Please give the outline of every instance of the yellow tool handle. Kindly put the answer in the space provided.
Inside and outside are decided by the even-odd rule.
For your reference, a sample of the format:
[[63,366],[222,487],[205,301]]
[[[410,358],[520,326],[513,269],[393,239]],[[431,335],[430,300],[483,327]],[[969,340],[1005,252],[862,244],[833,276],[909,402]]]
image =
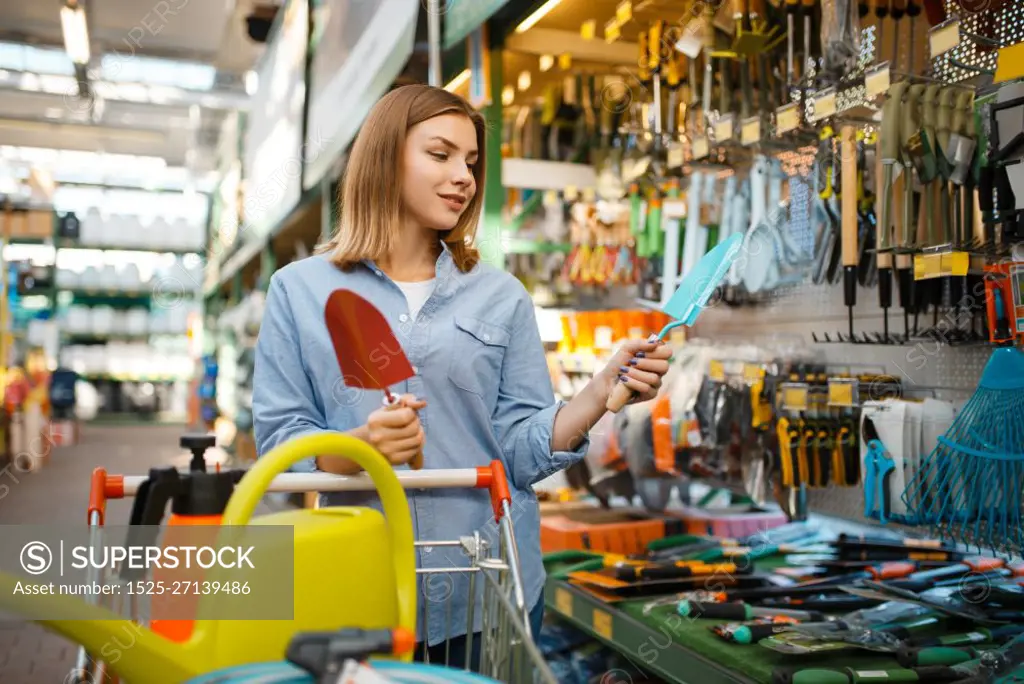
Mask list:
[[792,457],[789,438],[789,422],[787,418],[782,418],[777,421],[777,432],[781,470],[781,485],[787,487],[792,487],[794,483],[793,478]]
[[[394,562],[400,627],[416,632],[417,589],[413,528],[405,492],[391,465],[379,452],[366,442],[350,435],[338,432],[321,432],[295,438],[278,446],[256,461],[238,483],[225,509],[222,520],[222,526],[246,525],[274,478],[298,462],[320,454],[331,454],[345,457],[356,463],[368,474],[376,488],[387,520]],[[402,659],[411,659],[411,653]]]

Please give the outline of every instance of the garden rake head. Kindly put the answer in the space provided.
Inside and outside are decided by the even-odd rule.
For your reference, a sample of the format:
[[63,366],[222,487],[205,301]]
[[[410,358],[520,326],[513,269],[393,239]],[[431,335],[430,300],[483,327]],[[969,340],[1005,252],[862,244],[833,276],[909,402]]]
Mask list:
[[1022,514],[1024,491],[1024,353],[1014,347],[995,349],[986,366],[977,389],[909,482],[901,496],[914,523],[926,525],[943,538],[997,552],[1019,554],[1024,546],[1024,520]]

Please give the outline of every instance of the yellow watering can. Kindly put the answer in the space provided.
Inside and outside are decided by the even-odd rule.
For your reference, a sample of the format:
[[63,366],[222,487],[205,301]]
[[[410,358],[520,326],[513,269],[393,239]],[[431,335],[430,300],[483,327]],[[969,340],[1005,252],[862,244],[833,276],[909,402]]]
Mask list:
[[[378,629],[399,627],[415,634],[417,608],[414,539],[406,495],[391,466],[373,447],[353,436],[329,432],[296,438],[267,453],[246,473],[237,486],[223,515],[223,526],[252,525],[294,526],[294,616],[292,620],[233,620],[197,619],[190,640],[177,644],[107,609],[67,596],[14,594],[13,590],[20,578],[0,573],[0,609],[23,615],[83,646],[95,659],[105,661],[108,669],[130,684],[177,684],[215,670],[249,663],[281,661],[293,636],[298,632],[334,630],[343,627]],[[340,454],[357,463],[367,472],[376,487],[387,519],[373,508],[337,507],[282,512],[249,519],[272,480],[297,462],[319,454]],[[198,615],[215,614],[216,597],[202,596],[198,603]],[[74,615],[75,619],[47,620],[34,617],[47,614]],[[132,647],[116,649],[116,658],[111,656],[111,644],[132,640]],[[411,661],[411,652],[400,657]]]

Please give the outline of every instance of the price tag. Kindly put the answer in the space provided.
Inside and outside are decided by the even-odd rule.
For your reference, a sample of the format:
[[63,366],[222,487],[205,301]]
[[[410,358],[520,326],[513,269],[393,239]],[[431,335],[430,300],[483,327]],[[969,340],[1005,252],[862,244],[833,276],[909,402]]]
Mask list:
[[596,197],[596,193],[595,188],[587,187],[582,190],[582,199],[584,202],[591,203],[595,201]]
[[743,373],[745,381],[752,384],[759,382],[764,378],[765,372],[764,368],[754,364],[745,364]]
[[633,6],[631,0],[625,0],[616,7],[616,19],[620,26],[625,24],[633,18]]
[[558,56],[558,62],[560,70],[569,70],[572,66],[572,57],[570,53],[563,53]]
[[667,153],[667,165],[670,169],[683,167],[684,159],[684,149],[681,143],[676,142],[669,145]]
[[959,18],[954,16],[948,21],[933,28],[929,32],[929,43],[931,58],[935,58],[957,47],[960,43],[960,22]]
[[574,186],[566,186],[563,193],[565,200],[570,201],[574,201],[578,199],[579,195],[578,189]]
[[759,117],[752,117],[743,121],[741,125],[741,143],[744,145],[751,145],[760,141],[761,137],[761,123]]
[[558,612],[567,616],[572,616],[573,612],[573,599],[572,595],[568,590],[561,588],[556,588],[555,593],[555,602]]
[[888,91],[891,84],[889,63],[885,62],[868,70],[865,75],[865,83],[866,97],[873,98]]
[[611,615],[601,610],[595,609],[593,612],[592,623],[594,631],[606,639],[612,640],[612,620]]
[[948,252],[940,255],[940,271],[942,275],[957,276],[962,276],[966,275],[970,267],[970,254],[963,252]]
[[807,409],[809,402],[809,390],[808,385],[794,384],[792,385],[784,385],[782,388],[782,404],[785,409],[796,411],[802,411]]
[[776,129],[779,134],[784,134],[796,130],[799,126],[800,118],[797,103],[792,103],[781,107],[776,110]]
[[834,115],[836,111],[836,91],[831,87],[813,100],[814,106],[814,116],[815,120],[823,119]]
[[709,153],[709,145],[706,137],[698,137],[693,139],[692,147],[693,159],[697,160],[707,157]]
[[709,364],[709,376],[713,381],[720,382],[725,382],[725,372],[723,362],[716,360],[712,360]]
[[621,35],[621,27],[615,17],[606,23],[604,27],[604,38],[607,43],[615,42]]
[[580,35],[585,40],[593,40],[596,36],[597,21],[594,19],[588,19],[581,24]]
[[853,379],[836,378],[829,380],[828,389],[828,402],[830,406],[849,407],[857,406],[858,384],[857,380]]
[[942,274],[942,268],[941,255],[935,254],[928,254],[926,255],[915,255],[914,260],[914,276],[916,280],[928,279],[938,277]]
[[733,115],[727,115],[720,118],[714,127],[714,135],[717,142],[725,142],[733,139],[735,123]]
[[546,190],[543,195],[543,205],[550,205],[555,203],[559,201],[558,195],[557,191],[553,190]]

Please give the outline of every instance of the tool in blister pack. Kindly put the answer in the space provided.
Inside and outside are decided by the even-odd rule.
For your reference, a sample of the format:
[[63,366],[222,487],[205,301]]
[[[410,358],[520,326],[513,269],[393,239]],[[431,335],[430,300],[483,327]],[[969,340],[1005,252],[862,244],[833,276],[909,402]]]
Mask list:
[[895,467],[892,457],[886,449],[879,436],[873,420],[866,416],[862,422],[863,434],[867,447],[867,453],[864,466],[864,491],[865,503],[864,516],[870,518],[877,518],[882,525],[886,524],[889,518],[890,496],[889,479]]

